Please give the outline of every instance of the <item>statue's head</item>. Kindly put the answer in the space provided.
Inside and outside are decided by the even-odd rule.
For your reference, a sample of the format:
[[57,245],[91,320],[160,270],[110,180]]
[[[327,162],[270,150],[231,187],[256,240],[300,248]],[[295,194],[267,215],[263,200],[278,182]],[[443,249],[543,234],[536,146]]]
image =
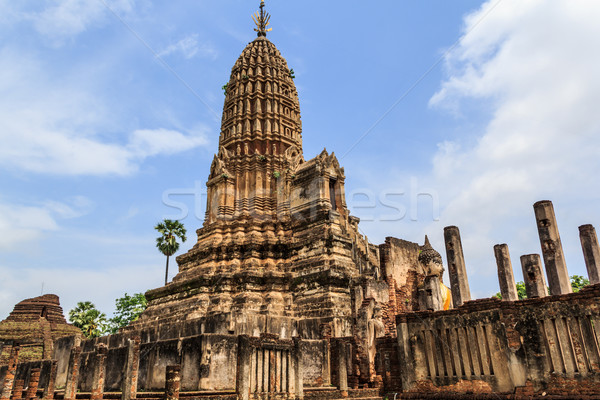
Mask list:
[[444,269],[441,254],[431,247],[429,240],[427,236],[425,236],[425,243],[421,249],[418,259],[424,270],[427,276],[442,276]]
[[375,305],[373,309],[373,319],[377,319],[382,317],[382,310],[380,306],[379,305]]

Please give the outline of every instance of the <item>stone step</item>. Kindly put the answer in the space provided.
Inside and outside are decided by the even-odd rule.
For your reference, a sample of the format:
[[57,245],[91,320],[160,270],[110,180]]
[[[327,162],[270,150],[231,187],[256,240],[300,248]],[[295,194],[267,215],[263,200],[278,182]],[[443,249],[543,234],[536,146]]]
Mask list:
[[[384,400],[384,398],[378,396],[376,397],[354,397],[351,399],[358,400]],[[347,398],[331,399],[334,400],[347,400],[351,398],[349,397],[345,397]]]
[[305,390],[305,400],[336,400],[340,399],[349,400],[349,399],[356,400],[382,400],[379,394],[379,389],[349,389],[347,397],[342,396],[342,392],[336,388],[312,388]]
[[[237,400],[238,396],[232,391],[195,391],[193,392],[180,392],[180,399],[185,400]],[[164,399],[164,392],[143,392],[137,394],[136,400],[160,400]]]
[[[180,399],[191,400],[238,400],[237,394],[228,394],[226,395],[222,394],[217,395],[210,395],[188,396],[180,396]],[[137,400],[155,400],[158,398],[142,397],[137,397]],[[164,395],[160,399],[164,399]]]
[[[384,400],[379,394],[378,389],[348,389],[348,397],[343,397],[341,391],[333,387],[326,387],[322,388],[310,388],[305,391],[305,400]],[[231,391],[196,391],[194,392],[180,392],[180,400],[238,400],[238,395]],[[139,392],[135,400],[160,400],[164,399],[164,392]],[[115,400],[120,399],[120,392],[105,392],[103,398],[109,400]],[[77,400],[89,400],[91,393],[77,393]],[[62,399],[61,393],[57,393],[56,399]]]

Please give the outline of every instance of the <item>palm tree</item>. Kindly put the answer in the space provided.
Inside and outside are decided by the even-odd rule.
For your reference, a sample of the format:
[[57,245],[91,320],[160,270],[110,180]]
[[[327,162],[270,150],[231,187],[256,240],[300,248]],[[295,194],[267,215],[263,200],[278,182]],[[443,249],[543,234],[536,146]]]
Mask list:
[[69,311],[69,321],[76,327],[80,328],[83,334],[87,338],[93,338],[101,336],[104,332],[106,325],[106,315],[95,308],[94,304],[88,301],[83,302],[78,302],[75,308]]
[[186,242],[186,230],[184,226],[180,221],[166,219],[155,226],[155,228],[161,235],[156,240],[156,245],[159,251],[167,257],[166,263],[165,284],[166,285],[168,281],[168,275],[169,257],[173,255],[179,248],[178,237],[182,242]]

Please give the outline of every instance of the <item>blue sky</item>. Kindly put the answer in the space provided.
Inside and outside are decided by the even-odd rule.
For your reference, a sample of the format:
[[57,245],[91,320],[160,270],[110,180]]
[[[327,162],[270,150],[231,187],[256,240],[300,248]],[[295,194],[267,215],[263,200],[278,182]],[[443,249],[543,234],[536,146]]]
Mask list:
[[[549,1],[355,1],[299,2],[267,0],[273,29],[269,36],[295,71],[301,106],[305,159],[312,158],[325,147],[337,154],[346,172],[346,199],[353,213],[362,218],[361,229],[376,245],[393,236],[422,243],[425,233],[444,256],[443,226],[460,226],[473,297],[487,297],[498,291],[493,245],[508,242],[517,279],[521,279],[519,255],[540,252],[532,206],[536,200],[549,199],[554,202],[570,274],[586,275],[576,227],[585,223],[600,224],[598,177],[599,164],[600,44],[600,3],[580,0]],[[166,217],[182,217],[190,235],[182,250],[189,250],[202,223],[205,199],[202,192],[217,145],[223,97],[221,87],[228,81],[230,70],[245,45],[255,37],[251,16],[260,1],[48,0],[0,1],[0,255],[0,319],[6,317],[17,301],[44,293],[58,293],[66,313],[77,301],[90,300],[109,315],[117,297],[161,286],[164,273],[164,257],[155,249],[153,224]],[[165,204],[164,200],[184,203],[187,214]]]

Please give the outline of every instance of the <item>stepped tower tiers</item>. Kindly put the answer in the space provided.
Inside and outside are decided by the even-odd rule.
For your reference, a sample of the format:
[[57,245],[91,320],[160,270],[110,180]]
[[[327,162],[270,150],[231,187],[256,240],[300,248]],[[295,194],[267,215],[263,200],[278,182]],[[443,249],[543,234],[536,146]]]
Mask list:
[[0,323],[0,366],[4,365],[9,361],[10,351],[8,347],[2,349],[2,343],[17,342],[21,347],[19,358],[22,361],[37,361],[51,358],[54,350],[54,341],[61,337],[72,336],[81,336],[81,330],[66,322],[58,296],[51,294],[41,296],[24,300],[18,303],[8,317]]
[[358,233],[358,219],[349,215],[344,196],[344,173],[335,156],[325,150],[315,158],[305,161],[302,150],[302,131],[298,94],[287,63],[273,43],[266,38],[268,19],[261,6],[261,14],[256,17],[258,37],[247,45],[233,67],[226,91],[218,152],[213,159],[207,184],[208,189],[207,212],[203,227],[197,230],[198,240],[191,250],[177,258],[179,272],[167,286],[146,292],[150,304],[139,320],[124,330],[138,330],[167,322],[197,320],[202,332],[258,335],[268,332],[286,338],[299,335],[306,338],[318,338],[324,329],[336,336],[352,336],[356,311],[363,306],[363,291],[357,283],[379,279],[379,250]]

